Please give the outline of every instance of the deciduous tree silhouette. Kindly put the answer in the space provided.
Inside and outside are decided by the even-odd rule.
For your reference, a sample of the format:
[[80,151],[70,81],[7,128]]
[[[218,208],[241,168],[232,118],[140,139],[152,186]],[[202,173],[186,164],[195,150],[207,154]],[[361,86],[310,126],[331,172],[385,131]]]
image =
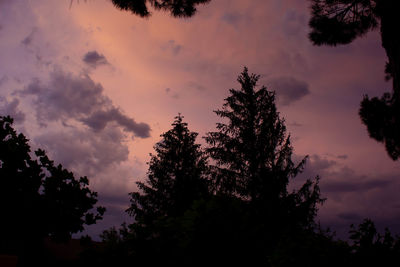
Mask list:
[[33,157],[28,141],[23,134],[19,134],[12,128],[13,118],[0,116],[0,210],[1,214],[0,227],[0,252],[19,253],[29,245],[33,251],[43,237],[50,237],[54,240],[61,241],[68,240],[72,234],[83,230],[85,225],[93,224],[102,217],[105,210],[103,207],[97,207],[97,212],[91,211],[97,201],[97,193],[90,190],[88,186],[88,179],[84,177],[76,179],[72,173],[63,168],[61,164],[56,166],[46,155],[44,151],[40,149],[34,152],[37,157]]
[[156,10],[162,10],[170,12],[171,16],[176,17],[190,17],[194,15],[197,11],[196,6],[200,4],[206,4],[211,0],[112,0],[113,4],[118,8],[122,10],[126,10],[130,11],[134,14],[138,15],[142,17],[149,17],[151,14],[148,8],[149,5],[153,7]]
[[381,33],[382,45],[386,52],[388,59],[385,70],[387,79],[392,79],[393,83],[393,92],[384,94],[381,98],[373,97],[371,100],[367,95],[363,99],[359,113],[363,123],[366,125],[370,136],[380,142],[383,142],[389,155],[393,160],[397,160],[400,155],[400,36],[396,25],[399,23],[400,3],[398,0],[312,0],[312,16],[309,24],[312,30],[309,36],[312,42],[316,45],[330,45],[347,44],[370,31],[379,28]]

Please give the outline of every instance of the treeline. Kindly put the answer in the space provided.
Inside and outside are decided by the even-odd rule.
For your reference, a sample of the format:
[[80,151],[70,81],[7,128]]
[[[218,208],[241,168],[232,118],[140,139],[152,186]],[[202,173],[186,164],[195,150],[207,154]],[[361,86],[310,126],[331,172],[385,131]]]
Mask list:
[[[320,227],[316,220],[318,208],[324,201],[319,189],[319,177],[309,178],[296,190],[288,191],[288,184],[301,173],[306,163],[306,157],[297,163],[292,160],[293,150],[284,122],[280,117],[275,104],[275,93],[257,85],[259,76],[252,74],[245,68],[238,78],[240,89],[231,89],[221,109],[214,112],[221,118],[214,132],[210,132],[204,137],[206,144],[203,148],[196,141],[198,133],[190,131],[181,114],[176,117],[170,130],[161,135],[161,141],[154,146],[155,153],[151,155],[146,180],[137,183],[138,191],[130,194],[130,204],[127,211],[132,217],[132,222],[103,232],[101,246],[89,246],[77,261],[66,263],[76,266],[207,266],[211,265],[230,266],[386,266],[400,262],[400,239],[387,231],[380,235],[371,220],[366,220],[359,225],[351,227],[349,241],[337,240],[332,233]],[[96,212],[91,212],[97,201],[97,193],[88,189],[88,180],[85,176],[77,179],[60,165],[55,166],[42,150],[36,151],[36,158],[32,158],[26,138],[12,129],[12,118],[0,116],[0,131],[1,233],[0,254],[18,254],[21,266],[46,265],[42,239],[47,237],[60,242],[69,240],[72,234],[83,230],[84,225],[93,224],[103,216],[104,208],[98,207]]]
[[351,226],[349,241],[337,240],[332,232],[322,229],[316,221],[317,210],[324,200],[320,195],[319,176],[308,180],[297,190],[289,192],[288,185],[303,169],[307,159],[303,158],[298,164],[293,161],[293,148],[283,120],[275,107],[275,93],[257,85],[259,76],[252,74],[245,68],[238,78],[240,90],[231,89],[221,109],[214,112],[222,119],[216,126],[216,131],[207,133],[205,137],[206,145],[203,149],[196,141],[197,133],[190,131],[182,116],[177,115],[170,130],[161,135],[161,141],[156,144],[150,161],[146,181],[137,183],[139,191],[131,193],[130,207],[126,210],[133,218],[133,223],[123,225],[120,229],[112,228],[103,232],[102,237],[107,249],[89,260],[96,259],[96,265],[109,265],[124,266],[130,264],[137,266],[207,266],[211,265],[232,266],[383,266],[400,262],[400,238],[392,236],[388,230],[382,235],[378,233],[373,222],[367,219],[358,226]]

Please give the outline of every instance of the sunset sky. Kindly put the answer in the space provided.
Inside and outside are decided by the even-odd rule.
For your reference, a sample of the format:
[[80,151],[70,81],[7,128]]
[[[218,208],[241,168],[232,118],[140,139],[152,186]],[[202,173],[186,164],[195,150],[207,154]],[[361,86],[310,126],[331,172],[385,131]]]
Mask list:
[[15,127],[29,138],[32,148],[44,148],[53,159],[79,176],[87,175],[92,189],[98,192],[100,201],[108,210],[102,222],[88,228],[87,233],[95,236],[105,229],[131,219],[124,213],[129,203],[128,193],[136,190],[135,182],[145,178],[149,156],[162,133],[169,130],[176,114],[182,113],[191,130],[199,133],[198,142],[204,143],[201,137],[207,132],[215,130],[215,124],[220,119],[212,112],[222,106],[230,88],[238,89],[237,76],[247,65],[249,72],[262,75],[258,83],[276,91],[278,110],[285,121],[293,143],[296,161],[309,154],[309,159],[304,172],[299,179],[321,176],[321,194],[328,199],[320,209],[318,217],[323,226],[330,226],[342,236],[351,223],[360,223],[363,218],[370,217],[380,227],[389,226],[395,233],[400,233],[400,164],[389,159],[383,146],[370,138],[358,115],[359,105],[363,95],[380,96],[391,89],[391,83],[384,81],[385,55],[378,32],[373,32],[349,45],[336,47],[314,47],[308,39],[309,2],[305,0],[213,0],[207,5],[200,6],[196,15],[189,19],[172,18],[168,13],[156,12],[147,20],[116,9],[109,0],[72,1],[66,0],[0,0],[0,115],[11,115],[15,120]]

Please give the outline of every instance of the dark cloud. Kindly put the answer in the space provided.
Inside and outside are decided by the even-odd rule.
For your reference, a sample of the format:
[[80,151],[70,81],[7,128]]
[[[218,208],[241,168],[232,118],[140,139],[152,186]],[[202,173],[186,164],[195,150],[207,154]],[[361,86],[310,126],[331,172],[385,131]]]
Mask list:
[[133,119],[128,117],[122,113],[119,109],[115,108],[110,109],[105,111],[101,110],[95,112],[90,116],[81,120],[90,127],[95,130],[103,130],[109,122],[115,122],[125,130],[125,131],[130,132],[142,138],[149,137],[150,128],[148,124],[142,123],[136,123]]
[[381,189],[391,184],[390,180],[380,178],[356,177],[350,177],[354,179],[347,179],[337,181],[333,180],[325,181],[322,187],[325,193],[340,193],[357,192],[361,192],[365,193],[370,190],[377,189]]
[[105,57],[104,55],[100,54],[96,51],[89,51],[84,55],[82,60],[87,64],[92,67],[95,68],[102,65],[108,65],[109,63]]
[[0,87],[2,85],[8,81],[8,76],[4,75],[0,78]]
[[233,26],[237,26],[243,19],[242,15],[238,13],[225,13],[221,18],[221,20]]
[[299,123],[295,121],[293,122],[288,124],[289,126],[298,127],[302,127],[303,125],[304,124]]
[[66,120],[70,118],[80,118],[92,113],[94,111],[111,105],[111,100],[103,95],[103,88],[101,84],[97,84],[87,75],[75,76],[69,73],[65,73],[62,71],[56,71],[50,74],[50,80],[48,84],[44,84],[38,79],[33,80],[24,90],[20,91],[21,96],[26,96],[31,95],[36,97],[35,103],[38,119],[42,121],[45,120]]
[[350,221],[350,223],[356,223],[361,222],[363,218],[359,214],[351,212],[345,212],[337,214],[337,218],[338,217],[341,219],[348,221]]
[[301,176],[305,176],[308,178],[318,175],[322,177],[321,186],[323,193],[334,193],[365,192],[370,190],[383,188],[389,185],[392,180],[388,178],[378,177],[372,177],[357,175],[354,170],[346,166],[341,165],[335,160],[329,159],[332,157],[325,157],[313,154],[313,155],[309,156],[305,169]]
[[286,37],[299,39],[300,38],[306,38],[307,34],[307,23],[306,15],[302,13],[295,9],[287,9],[285,13],[282,18],[282,23],[281,23],[283,31]]
[[[297,187],[303,183],[306,178],[311,178],[317,175],[321,177],[320,183],[321,195],[327,199],[320,209],[317,219],[321,221],[323,227],[329,227],[338,233],[338,237],[343,238],[347,238],[350,224],[360,224],[364,218],[370,218],[382,229],[387,226],[391,228],[395,233],[400,233],[400,223],[395,223],[399,220],[398,210],[400,206],[400,200],[397,195],[400,189],[400,177],[396,173],[377,176],[378,175],[362,175],[351,168],[343,164],[343,160],[337,161],[335,160],[348,158],[347,155],[312,155],[307,162],[304,172],[297,177],[293,182]],[[302,158],[298,155],[294,157],[297,162]]]
[[98,205],[106,207],[106,212],[104,215],[102,220],[93,225],[87,226],[85,228],[85,232],[77,234],[77,238],[83,235],[88,235],[92,237],[96,241],[101,241],[100,234],[105,230],[107,230],[111,227],[115,227],[118,229],[123,222],[131,223],[134,218],[130,217],[126,211],[129,207],[129,200],[130,198],[128,194],[121,194],[121,191],[116,198],[116,196],[108,196],[104,194],[99,194],[98,201]]
[[43,84],[37,79],[33,81],[23,90],[18,93],[23,96],[32,96],[36,97],[34,104],[36,108],[36,113],[38,121],[44,125],[50,121],[66,121],[72,119],[82,122],[94,130],[98,131],[104,129],[107,124],[113,122],[118,126],[138,137],[148,137],[150,133],[150,127],[144,123],[138,123],[133,119],[123,114],[118,108],[113,105],[111,100],[103,94],[104,89],[100,84],[96,83],[86,74],[76,76],[59,70],[51,73],[49,84]]
[[177,99],[179,98],[179,94],[175,92],[173,92],[171,88],[166,88],[165,91],[167,95],[170,95],[170,97]]
[[292,77],[288,77],[282,76],[284,77],[279,77],[269,80],[269,84],[272,90],[276,91],[278,100],[282,105],[288,105],[294,102],[299,100],[309,94],[310,95],[309,86],[306,82],[298,80]]
[[22,123],[25,119],[25,114],[21,111],[18,109],[19,101],[19,100],[15,98],[10,102],[5,98],[1,97],[0,98],[0,116],[6,116],[8,115],[12,117],[16,123]]
[[161,47],[161,49],[165,51],[169,51],[174,55],[178,55],[183,47],[182,46],[182,45],[176,43],[175,40],[169,40],[168,42]]
[[22,44],[26,46],[30,46],[31,45],[33,41],[33,37],[36,31],[36,29],[34,28],[29,35],[24,38],[21,42]]
[[53,131],[37,136],[34,140],[38,147],[45,149],[50,154],[51,158],[77,173],[81,175],[86,175],[90,177],[94,177],[108,169],[127,160],[129,153],[128,147],[125,143],[125,137],[119,128],[111,125],[102,131],[95,134],[88,129],[66,128],[60,131]]
[[246,23],[251,21],[252,19],[250,16],[242,14],[238,12],[228,12],[226,13],[220,17],[221,21],[222,21],[236,28],[239,27],[240,24]]
[[313,172],[318,173],[322,171],[325,171],[334,166],[338,163],[337,162],[333,160],[331,160],[325,157],[322,157],[318,155],[314,154],[309,157],[309,161],[307,167],[313,170]]
[[187,84],[188,87],[194,89],[198,91],[204,91],[207,89],[204,86],[198,83],[193,81],[189,81]]

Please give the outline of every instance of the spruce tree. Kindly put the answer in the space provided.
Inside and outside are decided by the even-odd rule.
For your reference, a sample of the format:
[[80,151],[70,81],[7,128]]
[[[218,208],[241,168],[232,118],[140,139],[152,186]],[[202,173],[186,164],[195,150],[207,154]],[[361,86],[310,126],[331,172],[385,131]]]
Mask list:
[[284,120],[280,118],[275,105],[275,93],[267,90],[264,86],[257,88],[258,75],[248,73],[246,66],[237,79],[241,86],[240,90],[230,89],[230,96],[224,100],[223,108],[214,112],[226,122],[217,124],[217,131],[208,133],[206,140],[209,145],[207,152],[216,164],[213,168],[214,181],[213,188],[219,194],[225,194],[238,197],[249,203],[262,218],[262,220],[270,221],[270,225],[282,226],[290,222],[306,228],[311,225],[316,214],[318,204],[322,202],[319,192],[318,177],[313,181],[309,180],[297,191],[289,193],[287,188],[289,181],[302,171],[306,158],[295,164],[292,160],[293,149],[290,142],[290,136],[287,135]]
[[182,261],[183,254],[181,240],[187,240],[181,236],[186,234],[181,224],[185,224],[181,219],[193,205],[195,201],[207,197],[208,193],[207,171],[208,173],[207,159],[199,144],[194,143],[198,134],[189,130],[187,124],[183,120],[183,116],[178,115],[172,125],[172,129],[162,134],[162,138],[154,147],[156,153],[151,155],[146,182],[136,182],[140,191],[131,193],[130,208],[126,211],[136,220],[129,227],[128,234],[124,237],[124,241],[137,266],[155,266],[160,264],[175,266]]
[[181,215],[192,205],[193,201],[200,198],[206,194],[208,189],[206,180],[207,166],[207,159],[200,147],[200,145],[195,143],[198,134],[189,130],[186,123],[182,120],[184,116],[178,115],[172,125],[172,129],[161,135],[162,140],[155,145],[155,155],[151,154],[146,182],[136,182],[141,192],[135,192],[131,193],[131,207],[127,210],[129,214],[133,215],[138,223],[151,224],[158,218],[165,217],[175,217]]

